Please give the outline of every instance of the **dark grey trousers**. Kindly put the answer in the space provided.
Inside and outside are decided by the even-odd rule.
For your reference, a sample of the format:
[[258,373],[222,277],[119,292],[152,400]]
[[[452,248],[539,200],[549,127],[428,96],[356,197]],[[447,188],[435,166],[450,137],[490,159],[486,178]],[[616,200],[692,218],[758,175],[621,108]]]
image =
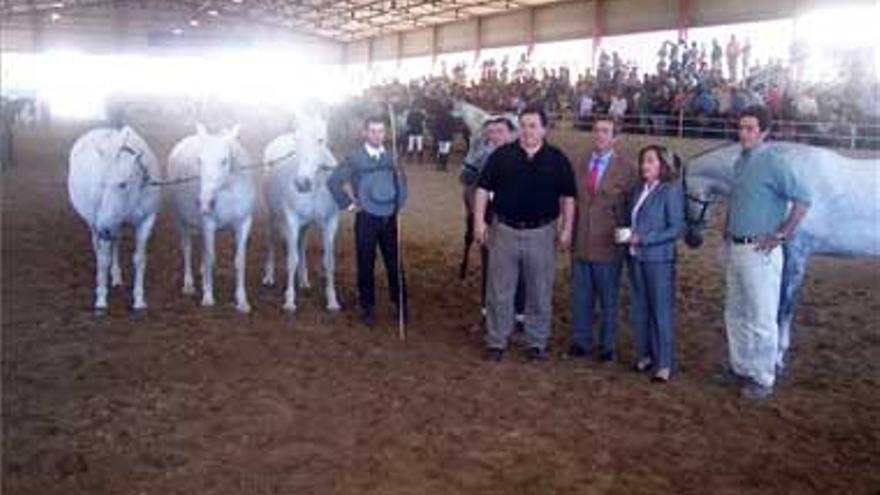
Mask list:
[[489,271],[488,275],[487,344],[490,348],[504,349],[515,326],[514,301],[520,270],[525,283],[526,297],[524,326],[529,346],[544,349],[551,334],[552,300],[556,268],[555,223],[536,229],[516,230],[497,221],[491,227],[489,235]]

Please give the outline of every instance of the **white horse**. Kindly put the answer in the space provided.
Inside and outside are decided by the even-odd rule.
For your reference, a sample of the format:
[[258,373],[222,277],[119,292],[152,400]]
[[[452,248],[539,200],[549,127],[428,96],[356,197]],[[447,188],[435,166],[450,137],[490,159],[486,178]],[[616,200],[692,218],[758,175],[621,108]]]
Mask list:
[[253,172],[246,168],[253,165],[248,153],[238,141],[238,127],[217,135],[210,135],[202,125],[197,125],[197,134],[184,138],[173,149],[169,157],[168,169],[169,181],[183,181],[174,186],[173,197],[184,257],[184,271],[183,294],[195,293],[192,272],[192,235],[201,230],[204,243],[201,268],[202,278],[202,306],[211,306],[215,304],[213,289],[213,272],[215,261],[215,235],[217,230],[229,226],[234,229],[236,244],[235,260],[236,282],[235,294],[236,308],[239,312],[247,313],[251,309],[247,299],[245,284],[246,274],[246,252],[256,197],[256,189]]
[[[474,174],[478,176],[481,172],[487,156],[492,151],[484,136],[484,123],[494,116],[475,105],[460,100],[454,103],[453,115],[463,120],[470,132],[470,139],[468,151],[463,162],[463,174]],[[464,280],[467,272],[470,248],[474,242],[473,231],[474,226],[473,211],[475,199],[476,185],[464,183],[462,196],[466,214],[464,248],[459,270],[459,279]],[[518,134],[518,120],[515,115],[509,113],[502,115],[515,127],[514,135]]]
[[456,100],[453,105],[452,115],[462,120],[468,128],[470,132],[472,140],[479,139],[480,132],[483,124],[492,114],[477,106],[462,100]]
[[[771,147],[788,162],[797,178],[805,184],[811,194],[811,206],[795,236],[783,245],[784,264],[778,320],[780,331],[780,346],[777,363],[781,368],[790,343],[790,333],[797,297],[805,275],[810,255],[815,254],[839,257],[880,256],[880,159],[851,159],[827,149],[789,142],[772,142],[765,145]],[[685,174],[685,188],[688,199],[686,241],[692,248],[702,244],[702,230],[708,208],[717,198],[728,196],[733,178],[733,166],[741,151],[741,145],[732,144],[697,155],[688,162]]]
[[146,249],[160,204],[160,191],[151,185],[151,179],[159,174],[159,163],[145,140],[127,126],[120,130],[108,128],[93,129],[77,139],[70,152],[69,165],[68,190],[72,206],[89,226],[96,263],[95,310],[102,311],[107,309],[107,281],[109,269],[112,287],[123,284],[119,258],[119,238],[123,224],[133,225],[135,233],[133,309],[138,310],[147,308],[144,292],[144,278],[146,266]]
[[269,238],[267,256],[264,269],[263,284],[267,286],[274,285],[275,253],[278,231],[282,232],[287,246],[287,283],[283,308],[290,312],[295,312],[295,277],[299,279],[300,287],[306,288],[310,287],[306,262],[306,228],[312,224],[320,225],[323,241],[323,262],[326,282],[325,293],[328,310],[335,311],[340,309],[335,288],[334,272],[335,268],[334,246],[339,218],[339,210],[325,182],[338,163],[326,145],[327,131],[324,120],[299,117],[297,121],[297,130],[293,133],[281,135],[268,144],[264,152],[264,163],[270,164],[266,171],[265,191],[269,212]]

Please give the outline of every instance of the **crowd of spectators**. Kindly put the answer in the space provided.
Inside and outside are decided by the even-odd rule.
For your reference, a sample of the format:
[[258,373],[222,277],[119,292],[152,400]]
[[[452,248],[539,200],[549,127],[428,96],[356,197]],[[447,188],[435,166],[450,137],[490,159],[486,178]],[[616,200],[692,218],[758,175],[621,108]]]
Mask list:
[[767,106],[775,121],[788,122],[787,127],[779,131],[814,137],[822,134],[847,135],[859,132],[871,142],[880,129],[870,127],[856,132],[855,125],[880,125],[878,105],[878,80],[858,60],[842,61],[839,76],[834,82],[810,83],[801,80],[807,58],[801,45],[793,45],[788,62],[773,58],[763,64],[752,55],[752,44],[748,38],[741,41],[733,35],[723,44],[715,38],[707,44],[684,40],[664,42],[658,49],[656,66],[644,71],[617,53],[599,52],[596,69],[577,73],[568,67],[540,67],[524,53],[515,63],[506,57],[499,61],[492,59],[481,61],[478,76],[468,78],[463,63],[448,69],[444,64],[438,75],[420,77],[405,83],[399,81],[370,87],[365,96],[375,101],[389,102],[399,109],[422,108],[429,114],[450,109],[454,100],[464,100],[494,112],[516,112],[527,106],[539,106],[554,117],[589,122],[593,114],[609,114],[629,131],[662,134],[684,134],[711,137],[732,132],[731,122],[745,106],[758,103]]

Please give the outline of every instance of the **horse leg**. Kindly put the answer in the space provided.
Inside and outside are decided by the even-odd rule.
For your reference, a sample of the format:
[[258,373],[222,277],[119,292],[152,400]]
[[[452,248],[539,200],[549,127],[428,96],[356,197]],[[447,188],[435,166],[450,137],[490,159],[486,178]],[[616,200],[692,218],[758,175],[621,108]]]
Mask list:
[[338,225],[338,215],[332,215],[329,220],[325,223],[322,230],[323,242],[323,258],[324,270],[326,282],[325,293],[327,301],[327,310],[332,311],[337,311],[341,309],[335,289],[335,237]]
[[459,279],[463,281],[465,280],[467,273],[470,249],[474,241],[474,218],[472,213],[467,213],[465,221],[465,232],[462,259],[459,269]]
[[783,246],[784,254],[784,261],[779,310],[777,319],[779,330],[777,358],[776,368],[780,371],[785,368],[787,355],[790,346],[792,325],[798,297],[805,277],[809,259],[810,249],[809,239],[802,235],[795,237]]
[[246,258],[247,246],[252,223],[252,217],[248,216],[235,226],[236,249],[234,262],[236,273],[236,286],[235,290],[236,310],[243,313],[250,313],[251,307],[247,300],[246,287]]
[[307,245],[307,225],[300,226],[297,249],[299,250],[299,260],[296,273],[297,273],[298,284],[300,288],[307,289],[311,287],[307,265],[306,257]]
[[298,220],[292,215],[286,219],[285,231],[287,250],[287,284],[283,309],[292,313],[296,311],[295,296],[295,276],[298,263],[299,252],[298,249],[298,240],[300,228]]
[[107,286],[108,276],[108,272],[111,261],[111,243],[98,237],[97,232],[93,231],[92,236],[93,249],[96,257],[96,278],[95,301],[94,308],[96,312],[104,312],[107,308],[107,295],[108,291]]
[[120,240],[118,238],[112,241],[112,262],[110,271],[111,287],[117,287],[123,285],[121,266],[120,268],[119,253]]
[[148,241],[156,218],[156,214],[152,214],[147,217],[136,227],[135,238],[135,251],[133,257],[133,262],[135,275],[133,289],[133,309],[138,310],[147,309],[147,304],[145,300],[144,283],[146,264],[146,250]]
[[184,264],[184,277],[182,293],[186,295],[191,295],[195,293],[194,281],[192,265],[192,233],[186,227],[181,227],[180,229],[182,252],[183,250]]
[[465,228],[464,245],[462,259],[459,270],[459,279],[463,281],[466,277],[468,265],[470,249],[474,241],[474,215],[473,210],[475,187],[466,186],[463,191],[463,201],[466,213],[465,224]]
[[201,306],[213,306],[215,302],[213,291],[213,270],[215,262],[215,244],[216,224],[211,220],[203,219],[203,246],[201,270],[202,280],[202,297]]
[[264,271],[262,281],[262,285],[268,287],[274,286],[275,282],[274,276],[275,268],[275,249],[277,241],[277,220],[274,215],[270,213],[269,215],[268,228],[268,240],[267,253],[264,267]]

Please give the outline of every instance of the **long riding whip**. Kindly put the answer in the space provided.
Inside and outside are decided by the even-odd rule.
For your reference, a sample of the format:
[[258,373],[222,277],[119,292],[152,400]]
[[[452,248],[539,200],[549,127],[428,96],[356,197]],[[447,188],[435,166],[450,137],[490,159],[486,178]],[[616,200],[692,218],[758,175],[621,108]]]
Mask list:
[[403,256],[402,241],[402,232],[399,208],[400,189],[398,175],[400,173],[398,169],[397,128],[396,118],[392,104],[390,102],[387,104],[389,114],[392,144],[392,165],[394,188],[395,193],[394,202],[394,213],[396,225],[397,261],[397,270],[398,292],[397,296],[398,320],[398,335],[401,340],[406,340],[406,321],[405,314],[406,310],[403,299],[404,283],[402,256]]

